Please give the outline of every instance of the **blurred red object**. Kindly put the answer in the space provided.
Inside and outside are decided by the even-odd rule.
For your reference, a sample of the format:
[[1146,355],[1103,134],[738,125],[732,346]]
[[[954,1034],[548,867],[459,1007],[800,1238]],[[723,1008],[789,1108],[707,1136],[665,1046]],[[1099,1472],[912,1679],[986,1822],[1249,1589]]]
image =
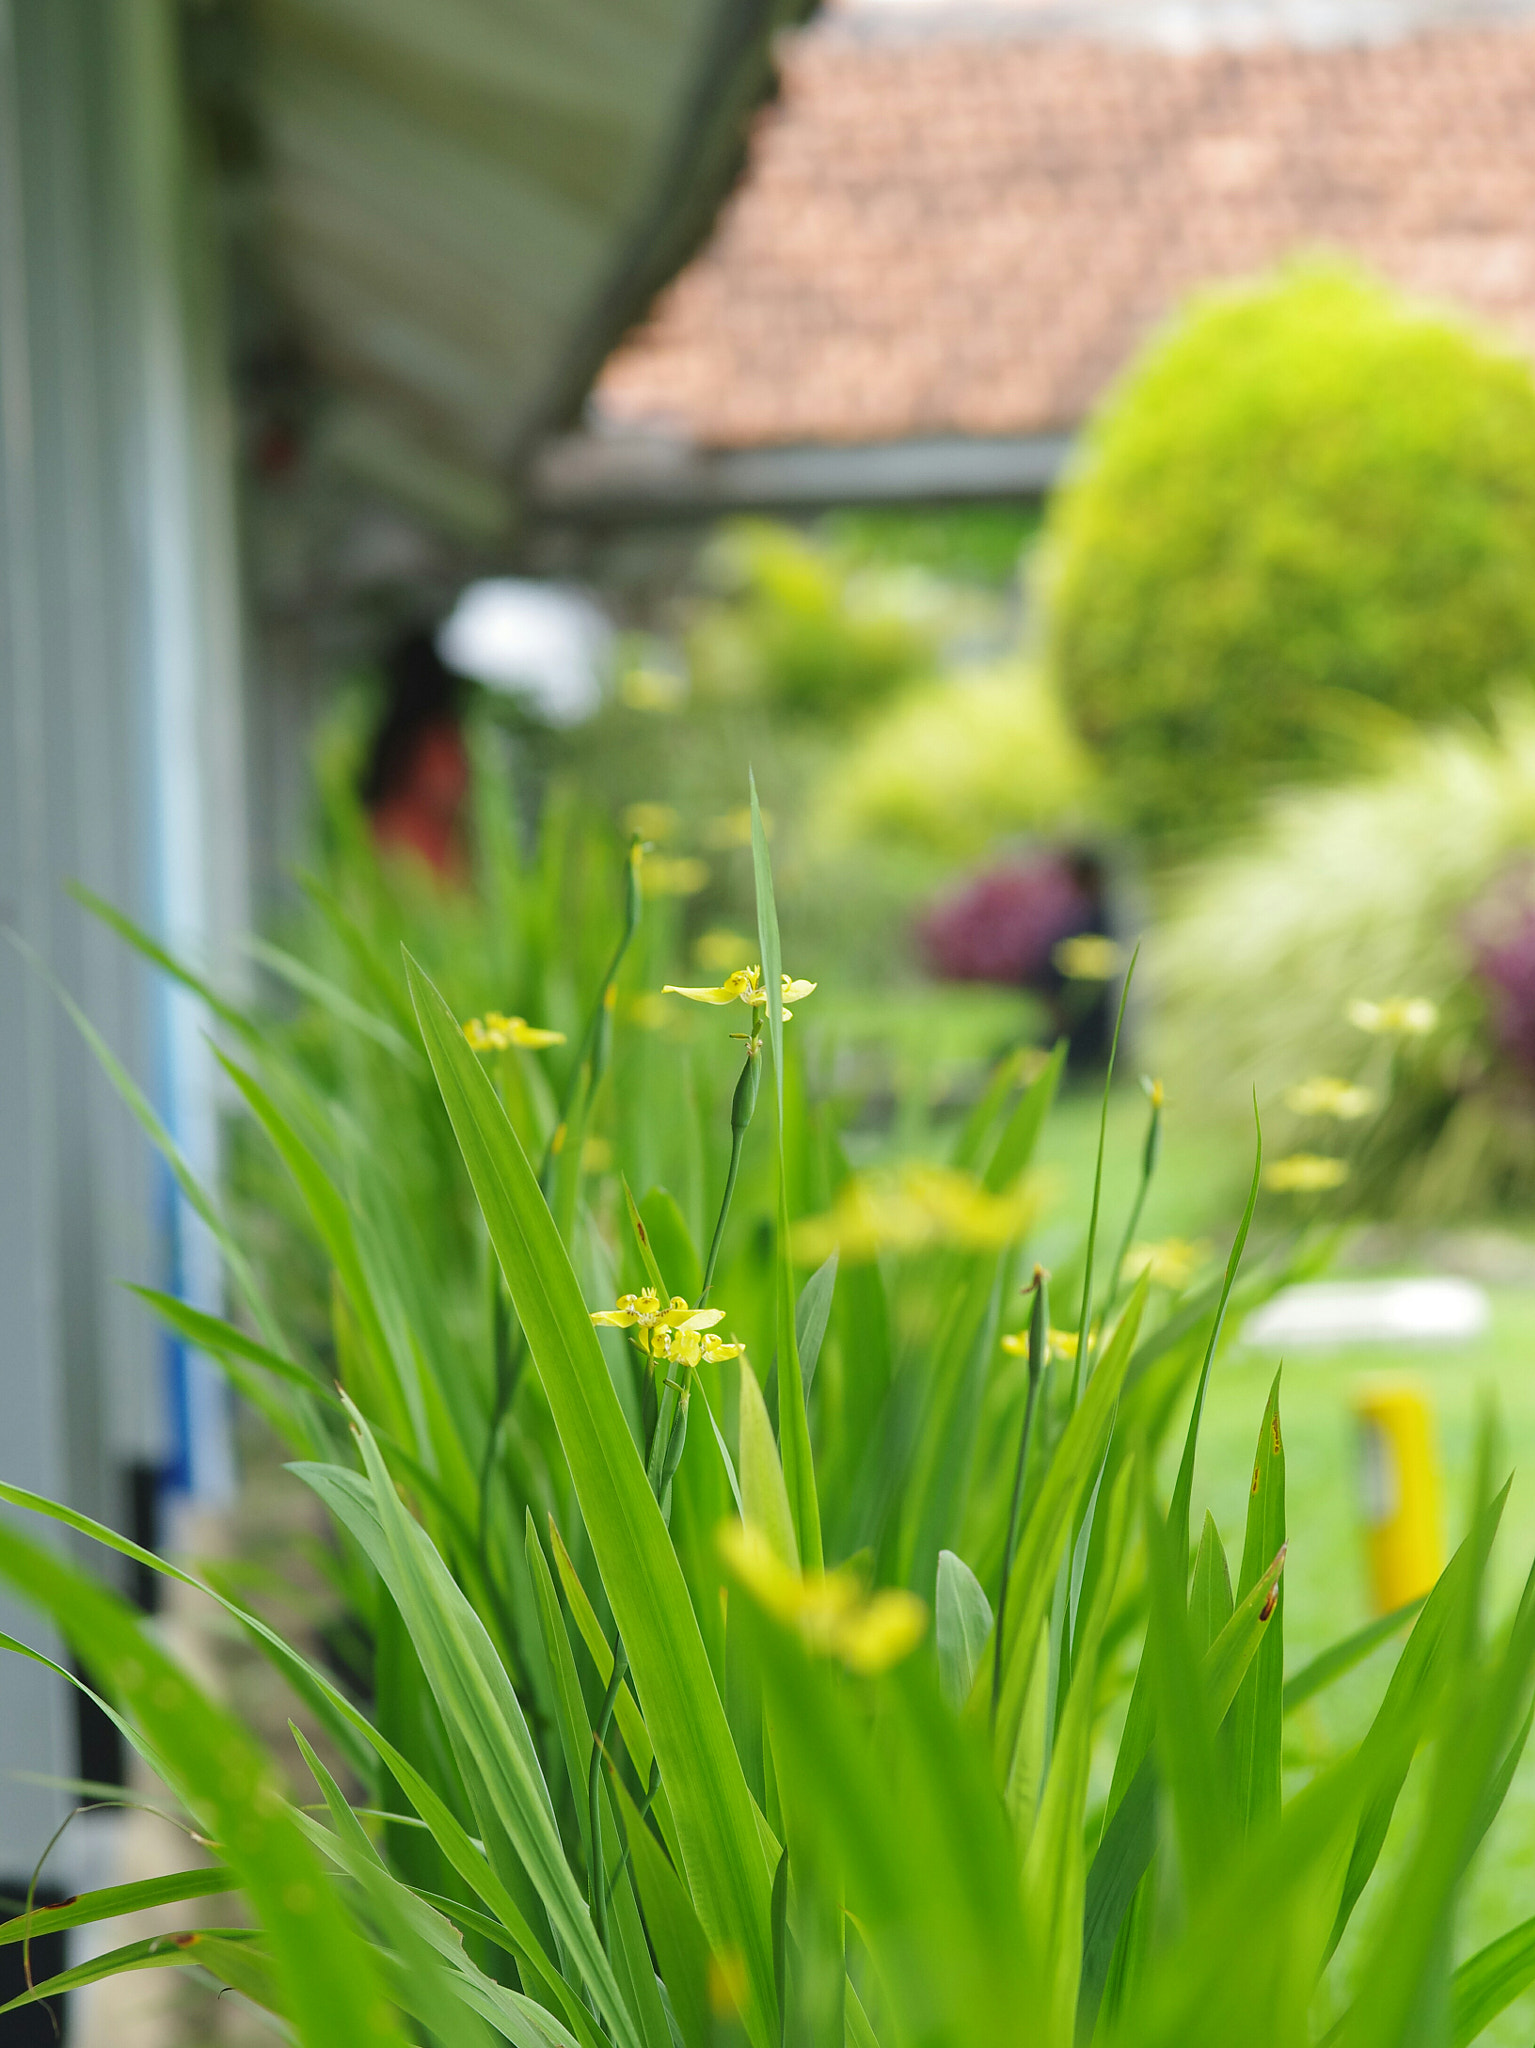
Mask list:
[[439,659],[432,634],[420,629],[407,635],[395,646],[386,665],[388,699],[359,789],[380,851],[411,854],[445,879],[461,880],[468,870],[461,823],[471,780],[471,766],[462,728],[463,681]]
[[991,871],[927,914],[918,930],[932,972],[945,979],[1053,989],[1058,979],[1050,957],[1062,939],[1104,930],[1103,878],[1100,863],[1090,854],[1061,852]]

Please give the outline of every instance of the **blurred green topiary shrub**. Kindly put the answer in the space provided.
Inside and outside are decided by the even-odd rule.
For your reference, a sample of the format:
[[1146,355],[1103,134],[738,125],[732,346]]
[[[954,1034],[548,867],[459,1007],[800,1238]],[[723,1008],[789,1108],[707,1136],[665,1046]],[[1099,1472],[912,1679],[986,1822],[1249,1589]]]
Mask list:
[[1249,815],[1266,780],[1300,780],[1357,765],[1384,709],[1416,721],[1487,704],[1491,691],[1535,666],[1535,382],[1523,361],[1344,266],[1307,262],[1256,284],[1202,296],[1132,371],[1090,430],[1082,472],[1057,498],[1048,524],[1048,661],[1083,735],[1103,749],[1124,822],[1173,847],[1194,847]]
[[706,702],[754,702],[797,718],[837,724],[883,701],[901,686],[930,671],[954,601],[937,579],[915,567],[867,566],[849,549],[830,545],[782,525],[753,519],[734,523],[719,534],[707,565],[713,596],[698,608],[687,637],[688,661],[697,693]]

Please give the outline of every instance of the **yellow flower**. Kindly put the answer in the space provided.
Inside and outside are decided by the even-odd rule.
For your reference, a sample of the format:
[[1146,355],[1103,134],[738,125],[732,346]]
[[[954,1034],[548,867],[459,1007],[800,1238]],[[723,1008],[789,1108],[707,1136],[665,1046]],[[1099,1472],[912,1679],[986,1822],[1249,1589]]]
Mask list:
[[753,1526],[734,1521],[720,1528],[719,1544],[738,1581],[763,1609],[798,1632],[806,1647],[815,1655],[834,1658],[859,1675],[872,1676],[891,1668],[913,1650],[927,1629],[927,1609],[916,1596],[904,1590],[883,1589],[867,1595],[857,1575],[844,1567],[825,1574],[803,1575],[779,1560],[764,1534]]
[[[650,1335],[647,1347],[650,1357],[664,1364],[694,1369],[700,1362],[714,1364],[742,1355],[745,1346],[740,1342],[725,1340],[691,1322],[680,1326],[658,1325]],[[718,1316],[723,1312],[709,1312],[710,1316]]]
[[716,1309],[694,1309],[683,1296],[673,1296],[664,1308],[654,1287],[620,1297],[614,1309],[590,1312],[593,1325],[631,1329],[639,1348],[654,1359],[687,1367],[696,1366],[700,1361],[712,1363],[739,1355],[743,1347],[708,1334],[724,1317],[724,1311]]
[[1153,1109],[1158,1110],[1163,1109],[1165,1102],[1164,1084],[1160,1078],[1146,1077],[1143,1083],[1148,1099]]
[[709,884],[710,872],[707,863],[693,856],[653,856],[645,860],[641,870],[641,882],[644,895],[651,898],[666,896],[684,897],[698,894]]
[[1099,934],[1083,934],[1061,941],[1053,950],[1051,958],[1058,971],[1069,979],[1106,982],[1118,975],[1124,957],[1122,949],[1111,939]]
[[[662,993],[679,995],[696,1002],[714,1005],[725,1005],[737,1000],[749,1006],[767,1006],[768,996],[763,985],[761,966],[735,970],[718,987],[688,987],[665,984]],[[783,1004],[801,1000],[816,989],[816,982],[792,979],[785,973],[781,978]],[[793,1015],[786,1006],[782,1012],[786,1019]]]
[[1438,1007],[1428,998],[1398,996],[1378,1002],[1355,997],[1346,1005],[1346,1016],[1350,1023],[1369,1034],[1421,1036],[1431,1033],[1438,1023]]
[[508,1016],[495,1011],[487,1011],[483,1020],[473,1017],[464,1024],[464,1035],[471,1048],[476,1051],[506,1050],[510,1048],[536,1050],[565,1043],[565,1033],[530,1026],[519,1016]]
[[1209,1256],[1210,1248],[1207,1240],[1189,1241],[1172,1238],[1158,1243],[1139,1243],[1131,1246],[1126,1256],[1124,1270],[1127,1278],[1136,1279],[1148,1271],[1153,1284],[1178,1292],[1186,1288],[1193,1275]]
[[1368,1114],[1377,1104],[1374,1092],[1365,1087],[1328,1076],[1316,1076],[1289,1089],[1284,1098],[1286,1107],[1299,1116],[1328,1116],[1347,1121],[1355,1120]]
[[663,713],[678,710],[686,700],[688,692],[685,678],[671,671],[656,667],[640,666],[626,670],[621,679],[620,694],[625,707],[641,711]]
[[679,813],[672,807],[659,802],[641,801],[630,805],[623,814],[623,822],[626,832],[645,841],[662,842],[674,836],[680,825]]
[[[749,847],[752,843],[751,811],[749,806],[743,806],[711,819],[704,830],[705,842],[713,849],[722,851],[740,847]],[[765,837],[771,837],[773,830],[773,814],[763,810],[762,818]]]
[[908,1165],[897,1170],[852,1176],[843,1183],[831,1210],[822,1216],[803,1219],[794,1229],[793,1248],[797,1260],[817,1265],[836,1248],[848,1260],[869,1261],[883,1249],[916,1250],[941,1243],[974,1250],[999,1249],[1021,1237],[1033,1219],[1039,1205],[1033,1189],[1019,1188],[1004,1194],[990,1193],[970,1174],[939,1166]]
[[644,1030],[662,1030],[671,1020],[673,1014],[661,995],[653,991],[644,991],[625,998],[620,1012],[627,1021]]
[[724,973],[748,951],[752,941],[728,929],[714,928],[703,933],[696,942],[693,951],[697,963],[707,971]]
[[1276,1191],[1305,1193],[1331,1190],[1341,1185],[1349,1176],[1348,1162],[1335,1157],[1306,1153],[1297,1153],[1276,1161],[1264,1171],[1264,1184]]
[[711,2012],[717,2020],[730,2020],[746,2011],[749,1994],[749,1979],[745,1963],[739,1951],[733,1947],[721,1951],[711,1951],[708,1958],[707,1993]]

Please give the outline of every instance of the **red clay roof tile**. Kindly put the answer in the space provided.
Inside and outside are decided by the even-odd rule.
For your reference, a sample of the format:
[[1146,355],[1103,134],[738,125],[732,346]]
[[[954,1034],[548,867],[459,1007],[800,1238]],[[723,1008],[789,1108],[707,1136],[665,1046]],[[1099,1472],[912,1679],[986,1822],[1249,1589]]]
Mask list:
[[1303,248],[1342,248],[1408,289],[1463,306],[1535,353],[1535,24],[1439,29],[1387,46],[1169,51],[1007,32],[864,39],[834,16],[786,45],[782,98],[759,117],[751,168],[709,244],[603,372],[596,403],[606,420],[675,431],[704,447],[880,441],[939,434],[1016,435],[1074,426],[1144,338],[1193,286],[1255,271]]

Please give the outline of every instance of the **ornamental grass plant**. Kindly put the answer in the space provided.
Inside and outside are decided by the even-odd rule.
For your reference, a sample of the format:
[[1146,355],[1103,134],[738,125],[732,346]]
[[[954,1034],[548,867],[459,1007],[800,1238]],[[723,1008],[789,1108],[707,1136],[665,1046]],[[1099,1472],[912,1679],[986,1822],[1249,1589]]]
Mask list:
[[[293,1197],[267,1237],[249,1161],[240,1202],[198,1184],[143,1098],[115,1076],[226,1257],[229,1318],[152,1297],[170,1327],[217,1358],[266,1417],[331,1521],[331,1566],[359,1651],[344,1673],[302,1654],[228,1591],[209,1590],[290,1683],[313,1736],[294,1732],[305,1792],[163,1651],[150,1625],[45,1539],[58,1523],[171,1577],[194,1576],[60,1506],[7,1486],[0,1573],[66,1635],[91,1685],[213,1860],[11,1919],[0,1939],[21,1942],[142,1907],[228,1893],[227,1922],[106,1949],[35,1996],[128,1968],[200,1967],[309,2048],[392,2041],[554,2048],[942,2044],[1468,2042],[1535,1977],[1535,1920],[1470,1958],[1455,1950],[1456,1896],[1525,1746],[1535,1685],[1535,1582],[1509,1614],[1487,1612],[1486,1570],[1505,1496],[1488,1432],[1459,1550],[1428,1598],[1287,1672],[1285,1450],[1279,1379],[1253,1422],[1255,1449],[1241,1557],[1190,1514],[1205,1395],[1228,1322],[1306,1257],[1280,1240],[1256,1275],[1241,1272],[1261,1175],[1209,1281],[1129,1257],[1166,1112],[1151,1087],[1131,1214],[1103,1213],[1103,1127],[1072,1281],[1037,1268],[1028,1245],[1043,1196],[1028,1176],[1064,1061],[1007,1055],[948,1141],[948,1152],[867,1187],[846,1161],[836,1091],[816,1085],[814,964],[782,951],[766,840],[752,792],[756,943],[718,982],[666,991],[638,843],[605,891],[596,864],[500,849],[516,888],[483,904],[478,962],[438,927],[432,964],[396,949],[398,909],[313,888],[325,948],[266,958],[303,996],[281,1029],[208,990],[232,1083]],[[1401,1647],[1364,1739],[1285,1777],[1285,1719],[1388,1639]],[[1408,1780],[1413,1831],[1386,1871],[1379,1858]],[[285,1284],[302,1233],[308,1278]],[[117,920],[168,971],[201,984]],[[1347,1981],[1331,1960],[1352,1929]]]

